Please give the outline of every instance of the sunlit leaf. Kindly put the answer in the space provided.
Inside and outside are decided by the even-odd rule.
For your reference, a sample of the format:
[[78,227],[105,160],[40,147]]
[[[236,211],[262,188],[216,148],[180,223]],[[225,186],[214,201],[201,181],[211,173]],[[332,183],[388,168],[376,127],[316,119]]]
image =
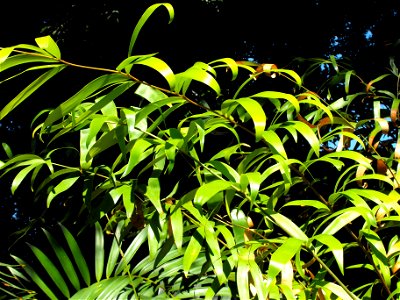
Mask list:
[[73,265],[65,250],[60,245],[57,241],[47,230],[43,229],[43,230],[53,249],[61,265],[65,272],[65,273],[75,289],[78,290],[80,289],[80,282],[78,278],[77,274]]
[[198,227],[194,233],[191,237],[188,245],[185,250],[185,252],[183,258],[183,270],[186,277],[187,277],[191,266],[198,256],[201,250],[203,241],[204,239],[204,228]]
[[154,12],[158,7],[163,6],[168,10],[169,16],[169,20],[168,24],[172,22],[174,17],[174,10],[172,5],[168,3],[158,3],[152,5],[146,9],[146,10],[137,23],[133,31],[130,42],[128,53],[128,57],[131,56],[132,52],[134,46],[138,36],[143,26],[149,18]]
[[94,258],[95,264],[95,276],[98,283],[101,279],[103,274],[104,266],[105,252],[104,237],[103,230],[98,222],[96,222],[95,225],[95,254]]
[[250,116],[253,121],[256,139],[258,142],[262,137],[262,135],[266,126],[266,122],[267,118],[263,109],[261,105],[256,101],[250,98],[241,98],[233,100],[227,100],[223,102],[222,107],[222,111],[229,110],[229,106],[234,103],[234,104],[238,104],[242,106]]
[[268,286],[274,281],[276,277],[281,271],[284,267],[295,255],[301,248],[303,241],[299,240],[295,238],[288,238],[278,249],[274,251],[271,257],[270,262],[267,273],[268,279]]
[[59,48],[56,43],[52,38],[51,36],[44,36],[42,37],[36,38],[35,40],[39,47],[47,52],[56,58],[59,59],[61,58],[61,53]]
[[31,95],[40,87],[50,79],[53,77],[66,67],[66,66],[63,65],[52,68],[40,76],[20,92],[15,98],[8,102],[6,106],[0,111],[0,120],[4,118],[7,115],[25,100]]
[[55,197],[71,188],[80,177],[78,176],[69,178],[63,180],[52,189],[48,195],[47,200],[47,207],[49,207],[52,201]]
[[327,246],[330,251],[332,251],[333,254],[335,258],[339,268],[342,274],[344,274],[344,255],[343,246],[341,242],[337,239],[331,235],[324,234],[320,234],[315,236],[312,238],[317,240],[321,243]]
[[276,134],[276,132],[271,130],[267,130],[262,133],[263,138],[267,143],[270,147],[271,150],[274,154],[283,156],[286,160],[288,158],[286,153],[285,148],[280,137]]
[[220,192],[228,189],[231,188],[231,183],[227,181],[223,180],[215,180],[201,186],[197,191],[194,200],[194,204],[200,206],[202,206],[208,201],[215,195]]
[[69,298],[70,296],[69,289],[62,276],[55,265],[52,262],[45,253],[38,248],[32,245],[29,245],[31,249],[34,254],[46,271],[47,273],[61,292],[62,292],[65,297]]
[[14,49],[14,47],[5,47],[7,48],[2,48],[0,51],[0,71],[1,69],[1,64],[7,59]]
[[90,276],[89,269],[80,249],[76,241],[72,235],[63,225],[59,223],[59,225],[61,228],[63,232],[64,236],[73,255],[75,262],[78,267],[78,271],[79,270],[86,285],[90,285]]
[[[55,122],[71,112],[75,108],[83,101],[97,91],[105,87],[115,84],[121,84],[129,80],[127,77],[120,74],[106,74],[108,75],[103,75],[93,80],[82,88],[82,89],[70,98],[61,104],[55,109],[52,111],[44,122],[44,126],[46,127],[51,125]],[[49,72],[53,70],[47,71]]]

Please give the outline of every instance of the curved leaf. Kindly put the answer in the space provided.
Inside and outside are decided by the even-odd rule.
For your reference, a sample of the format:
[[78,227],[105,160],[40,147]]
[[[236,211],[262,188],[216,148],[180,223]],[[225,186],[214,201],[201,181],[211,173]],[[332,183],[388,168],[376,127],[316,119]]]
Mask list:
[[148,8],[146,10],[139,20],[134,29],[131,38],[128,53],[128,57],[131,56],[133,48],[141,29],[148,19],[158,7],[163,6],[168,10],[169,16],[169,20],[168,24],[170,24],[173,20],[174,16],[174,12],[173,7],[171,4],[167,3],[158,3],[152,5]]
[[42,37],[36,38],[35,40],[39,47],[47,52],[56,58],[59,59],[61,58],[61,53],[59,48],[56,43],[51,37],[52,36],[44,36]]
[[214,180],[201,186],[196,192],[194,199],[194,204],[197,206],[202,206],[214,196],[218,193],[227,189],[231,188],[232,184],[232,183],[229,182],[224,180]]
[[8,102],[6,106],[0,111],[0,120],[2,119],[31,95],[40,87],[50,79],[57,74],[67,66],[62,65],[60,66],[56,66],[43,74],[40,76],[20,92],[15,98]]

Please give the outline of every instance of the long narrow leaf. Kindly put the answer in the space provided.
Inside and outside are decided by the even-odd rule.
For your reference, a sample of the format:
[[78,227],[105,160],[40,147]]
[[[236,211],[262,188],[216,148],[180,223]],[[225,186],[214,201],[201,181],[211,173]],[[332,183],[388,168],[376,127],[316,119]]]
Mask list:
[[104,258],[105,254],[104,237],[103,230],[101,226],[97,221],[95,224],[95,257],[94,255],[95,261],[95,276],[98,283],[101,279],[103,274],[104,266]]
[[79,270],[86,285],[90,285],[90,275],[88,267],[86,262],[78,245],[78,244],[75,239],[69,231],[61,224],[59,224],[63,232],[64,236],[73,255],[75,262],[78,267]]
[[40,87],[44,84],[50,79],[57,74],[67,66],[62,65],[53,68],[46,72],[40,76],[25,88],[13,99],[0,111],[0,120],[1,120],[19,105],[31,95]]
[[128,53],[128,57],[131,56],[132,52],[134,46],[138,36],[143,26],[146,22],[148,19],[158,7],[163,6],[168,10],[169,16],[169,20],[168,24],[170,24],[173,20],[174,16],[174,12],[173,7],[171,4],[167,3],[157,3],[159,4],[154,4],[152,5],[148,8],[146,10],[139,20],[134,29],[131,38]]

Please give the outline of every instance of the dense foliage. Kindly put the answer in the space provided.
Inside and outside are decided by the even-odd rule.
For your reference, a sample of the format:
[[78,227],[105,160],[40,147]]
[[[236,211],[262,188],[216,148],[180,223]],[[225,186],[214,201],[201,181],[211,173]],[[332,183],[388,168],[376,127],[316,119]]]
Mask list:
[[23,44],[0,49],[0,70],[4,76],[3,85],[29,74],[39,74],[1,109],[0,119],[8,118],[27,99],[36,95],[56,77],[65,75],[59,83],[66,85],[72,80],[67,72],[71,69],[86,71],[93,77],[69,98],[58,92],[53,107],[38,111],[32,123],[32,153],[13,154],[12,145],[3,144],[5,158],[0,163],[1,179],[10,181],[12,194],[32,192],[34,205],[45,206],[40,217],[44,240],[24,244],[20,242],[34,233],[28,230],[20,233],[12,256],[16,263],[1,263],[0,278],[5,295],[27,299],[46,294],[49,299],[127,299],[212,298],[216,296],[245,299],[370,299],[374,297],[394,300],[399,294],[400,241],[397,233],[400,220],[398,117],[400,75],[394,61],[390,60],[388,72],[376,78],[365,80],[348,66],[343,66],[334,57],[305,61],[302,73],[267,63],[261,64],[224,58],[205,63],[198,62],[179,74],[155,54],[135,54],[136,40],[143,26],[156,9],[166,9],[172,22],[175,13],[169,3],[150,5],[134,28],[126,59],[113,69],[79,65],[63,60],[58,46],[50,36],[36,38],[37,46]]

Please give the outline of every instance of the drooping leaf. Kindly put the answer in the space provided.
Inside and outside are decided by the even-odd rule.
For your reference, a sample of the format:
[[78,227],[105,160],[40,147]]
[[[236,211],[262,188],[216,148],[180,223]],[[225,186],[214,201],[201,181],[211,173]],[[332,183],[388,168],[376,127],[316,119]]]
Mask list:
[[335,258],[339,268],[342,274],[344,274],[344,255],[343,246],[341,242],[337,239],[331,235],[324,234],[320,234],[315,236],[312,238],[317,240],[321,243],[327,246],[330,251],[332,251],[333,254]]
[[44,122],[44,127],[51,126],[53,123],[67,115],[83,101],[97,91],[111,85],[117,84],[121,84],[129,80],[126,76],[119,74],[106,74],[108,75],[103,75],[93,80],[82,88],[82,89],[70,98],[61,104],[55,109],[51,112]]
[[263,109],[261,105],[256,101],[250,98],[238,98],[240,99],[228,100],[224,101],[221,107],[223,112],[228,111],[231,104],[238,104],[242,106],[246,111],[249,115],[253,121],[256,139],[258,142],[262,137],[263,133],[266,126],[266,122],[267,118]]
[[20,92],[15,98],[8,102],[6,106],[0,111],[0,120],[1,120],[25,100],[50,79],[53,77],[67,66],[61,65],[62,66],[57,66],[49,70],[40,76]]
[[13,255],[12,256],[24,269],[27,273],[32,279],[47,296],[52,300],[58,300],[58,298],[42,279],[35,271],[32,267],[23,260]]
[[79,248],[78,244],[73,236],[63,225],[59,223],[59,225],[61,228],[63,232],[63,234],[68,244],[70,250],[73,255],[74,259],[75,262],[78,267],[78,271],[79,270],[86,285],[90,285],[90,275],[88,266],[80,248]]
[[229,182],[224,180],[214,180],[201,186],[196,192],[194,200],[194,204],[198,206],[202,206],[208,201],[215,195],[220,192],[229,189],[233,185]]
[[34,254],[46,271],[48,275],[52,280],[65,297],[69,298],[70,296],[69,290],[67,285],[64,280],[57,268],[44,252],[38,248],[32,245],[29,245],[31,249]]
[[158,7],[163,6],[168,10],[169,16],[169,20],[168,24],[172,22],[174,17],[174,10],[172,5],[168,3],[158,3],[152,5],[146,9],[146,10],[137,23],[133,31],[130,42],[128,53],[128,57],[131,56],[133,49],[134,46],[138,36],[143,26],[146,22],[148,19],[154,12]]
[[47,207],[50,207],[50,205],[52,201],[55,197],[71,188],[80,177],[81,176],[77,176],[73,177],[64,179],[52,189],[48,195],[47,200]]
[[186,277],[188,277],[191,266],[198,256],[201,250],[203,241],[205,237],[204,234],[204,228],[198,227],[194,233],[191,237],[188,245],[185,250],[185,252],[183,258],[183,270]]
[[276,277],[281,271],[284,267],[295,255],[301,248],[303,241],[295,238],[288,238],[278,249],[274,251],[271,257],[270,262],[267,273],[268,279],[268,287],[274,281]]
[[43,229],[43,230],[55,253],[65,273],[75,289],[75,290],[79,290],[80,288],[80,282],[74,267],[69,257],[66,252],[57,241],[47,230]]
[[55,41],[53,40],[51,36],[44,36],[42,37],[36,38],[35,40],[39,47],[47,52],[53,56],[58,59],[61,59],[61,53],[59,48]]

